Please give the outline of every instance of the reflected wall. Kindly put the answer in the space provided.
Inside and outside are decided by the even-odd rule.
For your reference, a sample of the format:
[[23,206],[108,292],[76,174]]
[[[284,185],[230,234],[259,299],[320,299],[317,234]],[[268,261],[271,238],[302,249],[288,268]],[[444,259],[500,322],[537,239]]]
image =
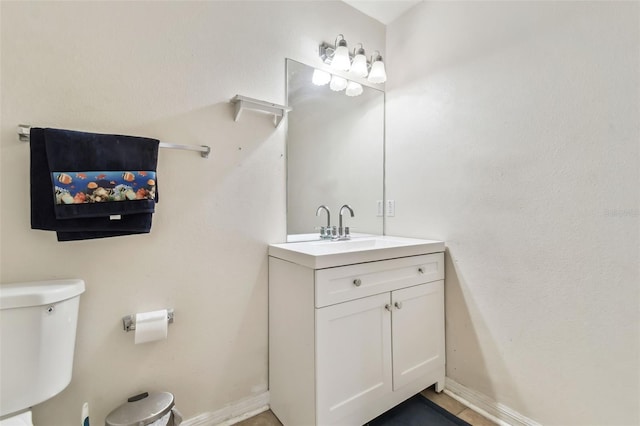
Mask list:
[[331,209],[331,225],[338,225],[338,211],[342,205],[348,204],[354,209],[355,217],[344,217],[344,224],[351,227],[351,233],[383,234],[383,218],[377,215],[377,201],[383,199],[384,155],[384,91],[365,86],[362,95],[351,97],[347,96],[344,90],[337,92],[330,90],[329,85],[317,86],[311,82],[314,68],[287,58],[287,88],[288,106],[293,108],[288,117],[287,150],[287,231],[289,235],[318,233],[318,228],[327,223],[324,212],[317,218],[315,213],[318,206],[325,205]]

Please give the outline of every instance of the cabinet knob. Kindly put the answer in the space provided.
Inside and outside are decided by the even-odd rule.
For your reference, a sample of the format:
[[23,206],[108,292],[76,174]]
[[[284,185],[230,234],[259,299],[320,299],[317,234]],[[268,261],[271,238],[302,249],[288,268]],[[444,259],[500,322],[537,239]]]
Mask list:
[[356,287],[358,287],[362,284],[361,279],[355,279],[354,278],[353,283]]
[[391,311],[391,306],[389,304],[385,304],[385,308],[387,311]]
[[425,271],[423,267],[419,267],[418,270],[418,271],[420,274],[424,274]]
[[398,301],[394,303],[394,305],[397,309],[401,309],[403,305],[402,302]]

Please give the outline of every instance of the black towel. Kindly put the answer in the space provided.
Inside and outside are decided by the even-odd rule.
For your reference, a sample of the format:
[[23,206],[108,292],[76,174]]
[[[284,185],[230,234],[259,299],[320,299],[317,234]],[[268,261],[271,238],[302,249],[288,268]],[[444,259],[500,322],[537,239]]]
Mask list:
[[[33,229],[53,230],[58,231],[58,239],[62,241],[98,238],[150,232],[152,215],[157,197],[156,190],[153,199],[137,199],[130,201],[97,202],[78,204],[56,204],[55,183],[70,183],[60,177],[61,172],[79,172],[63,174],[79,179],[77,183],[86,185],[85,181],[101,184],[100,179],[93,179],[101,176],[90,176],[92,171],[112,171],[117,172],[130,170],[135,173],[151,171],[155,173],[159,141],[152,139],[127,136],[94,134],[63,130],[32,128],[30,132],[31,166],[31,225]],[[122,214],[120,220],[110,220],[110,215]],[[114,188],[107,188],[112,193]],[[143,188],[143,192],[150,193]]]

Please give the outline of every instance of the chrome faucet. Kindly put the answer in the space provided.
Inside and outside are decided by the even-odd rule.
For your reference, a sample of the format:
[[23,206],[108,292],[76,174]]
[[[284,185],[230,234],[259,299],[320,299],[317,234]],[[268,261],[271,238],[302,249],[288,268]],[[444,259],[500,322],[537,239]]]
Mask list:
[[327,226],[325,227],[321,227],[320,232],[320,238],[324,239],[328,239],[332,238],[331,234],[330,215],[330,211],[328,207],[324,205],[320,205],[317,209],[316,212],[316,216],[319,216],[321,211],[323,210],[326,212],[327,218]]
[[339,219],[338,238],[341,239],[350,239],[350,232],[349,227],[347,227],[343,228],[343,212],[346,208],[350,213],[350,217],[354,217],[354,212],[352,208],[348,205],[344,204],[340,209],[339,214]]

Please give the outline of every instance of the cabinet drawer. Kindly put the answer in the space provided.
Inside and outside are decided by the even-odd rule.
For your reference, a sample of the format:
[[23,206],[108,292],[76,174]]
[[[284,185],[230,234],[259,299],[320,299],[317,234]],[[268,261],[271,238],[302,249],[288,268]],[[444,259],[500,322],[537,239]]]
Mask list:
[[319,270],[315,270],[315,304],[317,308],[367,296],[419,284],[444,279],[444,252],[425,255],[408,257],[395,259]]

